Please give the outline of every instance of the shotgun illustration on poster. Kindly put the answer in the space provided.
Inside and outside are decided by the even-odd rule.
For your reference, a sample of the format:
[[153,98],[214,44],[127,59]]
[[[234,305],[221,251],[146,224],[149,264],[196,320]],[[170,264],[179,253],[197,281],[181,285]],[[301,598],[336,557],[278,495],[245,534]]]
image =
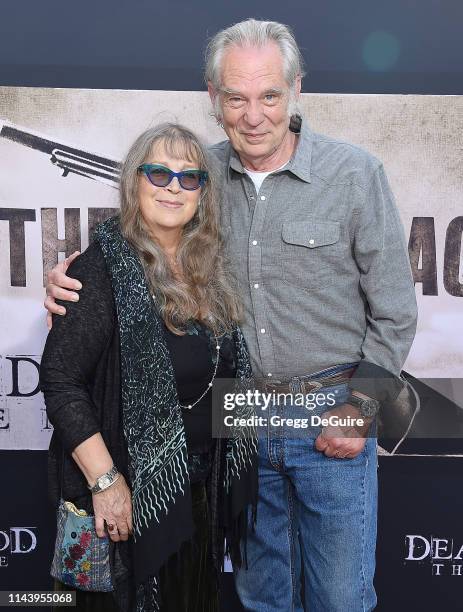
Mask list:
[[66,177],[70,172],[87,178],[101,182],[114,188],[118,188],[120,162],[115,160],[70,146],[62,142],[58,142],[48,137],[4,121],[0,120],[1,129],[0,136],[50,156],[50,162],[63,171],[62,176]]

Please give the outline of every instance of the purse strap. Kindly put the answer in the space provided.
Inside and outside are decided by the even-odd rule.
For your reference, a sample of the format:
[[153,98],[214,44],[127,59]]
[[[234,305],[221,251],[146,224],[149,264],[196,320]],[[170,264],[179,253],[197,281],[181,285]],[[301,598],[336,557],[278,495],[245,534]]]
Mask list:
[[60,498],[60,502],[64,499],[63,496],[64,480],[65,460],[65,451],[63,446],[62,455],[61,471],[60,478],[60,492],[59,496]]

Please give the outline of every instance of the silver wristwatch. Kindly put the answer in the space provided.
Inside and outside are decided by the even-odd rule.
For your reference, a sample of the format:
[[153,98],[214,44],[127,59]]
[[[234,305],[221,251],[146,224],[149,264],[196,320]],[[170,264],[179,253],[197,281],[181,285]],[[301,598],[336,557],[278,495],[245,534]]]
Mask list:
[[367,418],[371,418],[375,416],[378,412],[380,407],[380,402],[374,399],[370,398],[367,399],[361,398],[353,394],[348,397],[347,403],[357,407],[362,417]]
[[98,493],[108,488],[117,480],[119,476],[119,472],[116,466],[114,464],[113,467],[107,472],[100,476],[96,480],[96,484],[92,486],[88,485],[88,487],[92,494]]

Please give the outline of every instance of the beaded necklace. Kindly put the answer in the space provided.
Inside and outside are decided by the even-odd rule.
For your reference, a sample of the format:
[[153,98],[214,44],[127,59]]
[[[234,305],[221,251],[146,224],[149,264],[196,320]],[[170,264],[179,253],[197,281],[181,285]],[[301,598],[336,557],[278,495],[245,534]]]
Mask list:
[[[180,408],[190,410],[197,404],[202,400],[212,386],[216,376],[218,368],[219,360],[219,356],[221,345],[217,337],[214,332],[215,347],[216,351],[216,357],[214,370],[211,379],[203,393],[199,397],[195,402],[191,404],[185,405],[179,403]],[[155,294],[152,294],[153,302],[157,303]]]
[[217,373],[219,361],[219,355],[221,346],[216,335],[214,334],[215,345],[216,353],[216,357],[214,370],[211,379],[203,393],[200,396],[194,403],[186,405],[179,404],[182,409],[186,409],[191,410],[207,393],[213,385]]

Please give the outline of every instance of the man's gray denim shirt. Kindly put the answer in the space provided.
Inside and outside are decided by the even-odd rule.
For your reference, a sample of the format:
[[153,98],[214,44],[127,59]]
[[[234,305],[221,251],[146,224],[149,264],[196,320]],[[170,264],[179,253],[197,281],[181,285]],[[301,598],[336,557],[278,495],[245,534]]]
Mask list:
[[[402,224],[381,162],[361,148],[311,132],[303,119],[295,153],[286,166],[266,177],[258,194],[228,140],[209,147],[220,175],[222,226],[225,253],[244,305],[243,331],[249,347],[254,374],[269,381],[276,380],[286,381],[294,376],[306,375],[339,364],[360,362],[351,386],[383,401],[396,395],[401,386],[398,377],[414,338],[417,315],[416,298]],[[388,379],[387,385],[370,383],[369,378]]]

